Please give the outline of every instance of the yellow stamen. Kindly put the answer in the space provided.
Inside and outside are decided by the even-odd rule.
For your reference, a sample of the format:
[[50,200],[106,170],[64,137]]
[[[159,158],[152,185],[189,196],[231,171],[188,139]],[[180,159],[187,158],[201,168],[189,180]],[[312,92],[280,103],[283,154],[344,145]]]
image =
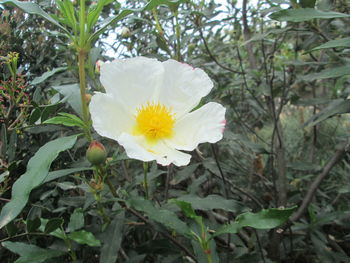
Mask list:
[[160,139],[168,138],[172,137],[174,124],[175,122],[174,115],[169,108],[159,103],[146,103],[148,104],[143,106],[137,109],[136,120],[136,124],[134,128],[134,135],[144,135],[149,142],[154,142]]

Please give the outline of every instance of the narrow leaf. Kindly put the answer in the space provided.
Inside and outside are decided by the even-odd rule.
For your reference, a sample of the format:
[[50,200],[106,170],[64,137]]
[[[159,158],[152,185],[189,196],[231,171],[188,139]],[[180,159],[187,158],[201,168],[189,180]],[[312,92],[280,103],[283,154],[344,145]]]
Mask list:
[[312,8],[298,8],[296,9],[292,9],[282,10],[274,13],[270,15],[270,18],[276,20],[280,21],[299,22],[306,21],[314,19],[322,19],[343,18],[350,17],[350,15],[342,13],[330,11],[323,11]]
[[59,153],[66,150],[71,148],[75,143],[78,135],[74,135],[67,137],[59,138],[47,143],[39,149],[33,157],[29,160],[26,173],[21,176],[14,184],[12,190],[12,199],[2,208],[0,216],[0,229],[15,218],[22,210],[25,206],[28,200],[30,192],[35,188],[43,183],[48,173],[51,163],[55,160]]
[[40,76],[33,79],[30,83],[32,85],[36,85],[41,83],[50,77],[59,72],[63,71],[67,69],[67,67],[58,67],[60,68],[55,68],[50,71],[45,72],[44,74]]
[[350,37],[346,37],[348,38],[345,38],[334,40],[329,41],[321,45],[316,47],[309,51],[314,51],[322,49],[330,48],[345,47],[350,47]]
[[123,231],[124,221],[124,216],[125,218],[124,212],[122,212],[116,216],[111,223],[107,228],[105,232],[105,235],[103,239],[103,245],[101,251],[100,259],[99,263],[115,263],[117,260],[119,251],[123,236],[122,229]]
[[186,223],[180,220],[174,212],[168,210],[156,208],[153,205],[150,201],[141,199],[131,199],[130,201],[130,205],[136,209],[145,213],[146,213],[149,218],[157,222],[162,224],[167,227],[183,235],[190,235],[190,230],[186,224]]
[[182,200],[187,202],[191,204],[194,209],[201,210],[206,210],[204,211],[215,209],[220,209],[232,212],[238,212],[238,211],[242,212],[243,208],[243,205],[238,202],[234,200],[228,200],[218,195],[209,195],[205,198],[201,198],[197,196],[191,195],[185,195],[178,198],[176,199],[181,200]]
[[14,263],[38,263],[43,262],[49,259],[61,256],[65,254],[63,251],[54,250],[50,249],[45,249],[38,247],[34,245],[18,242],[5,241],[7,242],[2,242],[1,245],[6,248],[12,252],[16,254],[19,254],[21,257],[17,259]]
[[317,124],[322,121],[339,114],[350,113],[350,100],[337,100],[333,103],[332,103],[328,106],[312,117],[304,124],[305,127],[309,126],[313,126]]
[[308,81],[325,79],[332,78],[336,78],[341,77],[346,75],[350,75],[350,66],[342,66],[340,67],[326,69],[320,72],[307,75],[301,78],[304,79],[302,80]]
[[261,210],[260,212],[256,213],[247,212],[240,215],[236,217],[236,221],[230,224],[224,226],[217,230],[213,237],[217,236],[221,234],[228,233],[234,234],[241,230],[244,227],[251,227],[257,229],[271,229],[279,226],[286,222],[291,215],[296,209],[296,207],[290,207],[292,208],[281,209],[273,208]]
[[15,0],[1,0],[0,3],[0,4],[4,4],[9,3],[14,5],[21,9],[25,12],[31,14],[39,15],[48,21],[52,23],[60,28],[68,34],[69,34],[69,31],[59,24],[59,22],[57,21],[51,16],[42,9],[36,4],[32,2],[19,1]]

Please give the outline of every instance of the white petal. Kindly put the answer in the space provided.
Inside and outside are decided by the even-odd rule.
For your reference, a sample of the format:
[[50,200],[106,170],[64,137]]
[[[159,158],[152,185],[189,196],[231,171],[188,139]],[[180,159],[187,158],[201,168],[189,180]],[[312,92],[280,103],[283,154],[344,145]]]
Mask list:
[[106,90],[107,93],[110,93],[119,98],[126,108],[134,113],[138,107],[152,101],[156,100],[158,97],[158,91],[163,79],[164,70],[161,62],[154,59],[143,57],[137,57],[123,60],[115,60],[110,63],[104,63],[101,67],[101,75],[100,79],[102,84]]
[[125,150],[128,157],[131,158],[147,162],[148,161],[150,161],[155,160],[155,156],[148,150],[144,147],[142,145],[143,140],[144,140],[142,136],[133,136],[129,134],[125,133],[124,133],[119,136],[118,140],[117,140],[119,144],[123,146]]
[[187,114],[180,120],[175,124],[174,131],[174,136],[170,139],[167,140],[167,143],[173,147],[179,150],[185,150],[189,151],[193,150],[201,143],[207,142],[214,143],[222,139],[223,135],[224,128],[226,123],[225,118],[225,108],[220,104],[211,102],[206,104],[197,110]]
[[178,151],[175,149],[168,146],[162,141],[160,141],[155,144],[150,144],[145,140],[143,136],[133,136],[129,134],[123,133],[118,139],[119,144],[123,146],[129,158],[137,159],[143,161],[149,161],[156,160],[158,164],[164,165],[168,165],[173,162],[175,165],[180,166],[187,165],[190,161],[191,155]]
[[129,112],[124,109],[119,100],[111,94],[97,93],[92,97],[89,107],[94,129],[102,136],[110,138],[115,140],[119,137],[121,133],[131,131],[135,121],[133,115]]
[[201,98],[207,95],[213,87],[213,83],[208,76],[202,69],[194,68],[189,65],[172,60],[168,60],[162,63],[164,67],[164,77],[159,96],[159,101],[165,105],[172,108],[178,118],[180,118],[183,114],[191,111],[200,102]]

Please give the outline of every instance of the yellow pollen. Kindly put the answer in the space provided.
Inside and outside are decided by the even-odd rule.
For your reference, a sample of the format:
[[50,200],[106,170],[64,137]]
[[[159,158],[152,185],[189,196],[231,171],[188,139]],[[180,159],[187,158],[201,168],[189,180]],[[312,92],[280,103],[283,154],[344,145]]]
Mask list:
[[159,103],[147,103],[147,104],[137,109],[136,120],[136,124],[134,128],[134,135],[144,135],[149,142],[154,142],[160,139],[169,138],[172,136],[175,119],[174,120],[174,115],[169,108]]

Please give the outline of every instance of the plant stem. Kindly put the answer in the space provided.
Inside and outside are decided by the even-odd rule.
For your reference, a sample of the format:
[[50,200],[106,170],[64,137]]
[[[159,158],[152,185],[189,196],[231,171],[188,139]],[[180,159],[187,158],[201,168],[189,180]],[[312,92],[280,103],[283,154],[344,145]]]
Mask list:
[[[88,128],[89,126],[90,128],[89,118],[89,114],[87,105],[86,100],[86,84],[85,69],[86,51],[83,49],[79,49],[78,52],[78,58],[79,76],[79,80],[80,92],[82,108],[83,120]],[[90,129],[86,129],[86,135],[89,141],[92,141],[92,135],[91,137]]]
[[177,41],[176,48],[176,59],[177,61],[181,61],[181,42],[180,37],[181,39],[181,33],[179,21],[178,16],[178,12],[177,10],[174,14],[176,23],[176,43]]
[[208,253],[207,256],[208,263],[212,263],[213,262],[212,259],[211,253]]
[[148,163],[146,162],[143,163],[144,175],[144,182],[143,184],[145,192],[145,199],[147,199],[148,201],[149,197],[148,182],[147,176],[148,170]]

